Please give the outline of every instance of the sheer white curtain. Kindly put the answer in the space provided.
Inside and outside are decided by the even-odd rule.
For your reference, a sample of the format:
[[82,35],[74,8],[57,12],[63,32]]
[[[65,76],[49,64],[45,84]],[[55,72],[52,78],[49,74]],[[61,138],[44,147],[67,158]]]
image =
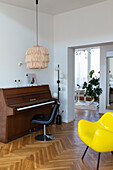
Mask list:
[[82,50],[78,51],[75,51],[75,89],[77,86],[78,83],[82,88],[83,83],[85,82],[83,81],[87,81],[88,75],[88,54],[87,50]]
[[95,71],[94,75],[98,77],[100,77],[99,73],[100,69],[100,48],[94,48],[90,50],[91,56],[91,62],[90,66],[91,64],[90,69]]
[[87,82],[89,78],[89,72],[92,70],[96,71],[95,72],[95,76],[99,77],[100,65],[100,48],[98,47],[93,48],[92,46],[92,48],[82,49],[75,50],[75,89],[77,89],[77,84],[81,86],[82,87],[84,82],[86,81]]

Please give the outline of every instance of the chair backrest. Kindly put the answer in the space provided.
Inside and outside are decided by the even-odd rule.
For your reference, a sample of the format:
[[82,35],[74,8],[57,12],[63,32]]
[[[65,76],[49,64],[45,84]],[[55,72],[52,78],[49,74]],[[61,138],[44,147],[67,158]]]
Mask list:
[[48,124],[54,123],[53,122],[55,118],[60,105],[60,102],[59,101],[55,101],[55,103],[53,107],[52,111],[50,115],[50,117],[48,121]]
[[113,113],[112,112],[108,112],[106,113],[100,118],[98,122],[101,126],[107,130],[113,131]]

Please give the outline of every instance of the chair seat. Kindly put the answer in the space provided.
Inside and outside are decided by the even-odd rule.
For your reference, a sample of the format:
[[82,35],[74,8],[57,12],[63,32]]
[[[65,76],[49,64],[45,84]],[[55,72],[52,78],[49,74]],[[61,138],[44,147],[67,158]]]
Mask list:
[[33,119],[33,120],[44,121],[48,121],[50,117],[50,114],[45,115],[47,114],[38,114],[34,116]]
[[84,143],[90,147],[91,147],[91,145],[95,132],[97,128],[96,124],[94,122],[90,122],[86,120],[80,120],[78,126],[78,133],[80,138]]

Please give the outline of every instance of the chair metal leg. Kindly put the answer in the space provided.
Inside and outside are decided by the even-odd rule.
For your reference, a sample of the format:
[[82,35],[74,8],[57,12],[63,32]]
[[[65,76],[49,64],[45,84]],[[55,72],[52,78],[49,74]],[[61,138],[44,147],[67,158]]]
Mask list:
[[83,155],[81,159],[83,160],[86,153],[89,147],[90,146],[87,146],[85,152],[84,151]]
[[46,125],[44,125],[44,134],[46,137]]
[[98,159],[97,166],[97,170],[99,169],[100,156],[101,153],[99,151],[98,155]]
[[44,125],[44,141],[46,141],[46,125]]

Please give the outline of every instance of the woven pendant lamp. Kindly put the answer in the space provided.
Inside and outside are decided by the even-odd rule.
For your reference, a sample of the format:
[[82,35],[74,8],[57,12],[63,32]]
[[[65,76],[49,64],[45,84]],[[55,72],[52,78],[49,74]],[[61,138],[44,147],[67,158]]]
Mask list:
[[48,67],[49,59],[49,53],[47,49],[45,47],[41,46],[38,45],[38,21],[37,23],[38,19],[38,0],[36,0],[36,37],[37,45],[35,46],[30,47],[27,51],[26,54],[26,60],[25,60],[27,68],[30,69],[43,69]]

